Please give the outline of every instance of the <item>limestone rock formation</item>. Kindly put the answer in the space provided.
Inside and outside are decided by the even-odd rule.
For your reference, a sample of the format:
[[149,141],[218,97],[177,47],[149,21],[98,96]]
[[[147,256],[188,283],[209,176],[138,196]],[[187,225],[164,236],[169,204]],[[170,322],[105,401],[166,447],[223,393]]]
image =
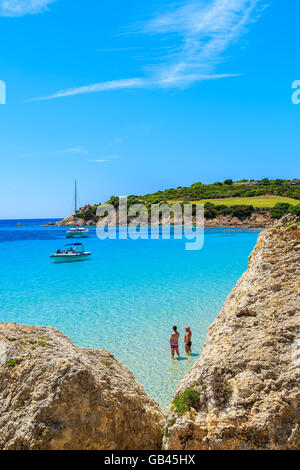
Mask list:
[[249,267],[227,299],[221,311],[209,329],[201,357],[178,386],[175,398],[168,412],[165,428],[164,449],[300,449],[300,227],[295,224],[284,226],[283,221],[260,234],[257,244],[249,259]]
[[223,215],[219,215],[213,219],[205,219],[205,227],[209,228],[212,227],[233,227],[262,228],[269,227],[273,225],[274,221],[271,217],[269,211],[262,212],[255,212],[249,217],[243,218],[241,219],[237,217],[228,215],[227,216]]
[[[261,228],[270,227],[275,220],[270,217],[270,213],[267,211],[263,213],[254,213],[249,217],[240,219],[239,217],[220,215],[212,219],[205,219],[204,221],[205,227],[209,228],[218,227],[234,227]],[[75,216],[69,216],[55,223],[49,223],[45,225],[67,226],[68,227],[75,225]],[[81,226],[96,226],[96,221],[92,219],[84,220],[78,217],[78,224]],[[171,220],[167,219],[162,219],[158,224],[168,226],[170,222],[174,225],[174,218],[171,216]],[[193,216],[193,226],[196,226],[196,218]],[[117,224],[119,224],[119,212],[116,217]],[[128,218],[128,223],[132,222],[134,218]],[[152,221],[152,226],[159,225]],[[143,224],[148,226],[148,221]],[[113,225],[116,224],[114,220]]]
[[[70,227],[75,226],[75,217],[76,216],[72,215],[55,223],[56,226],[63,226]],[[87,222],[80,218],[78,218],[77,221],[77,225],[81,226],[85,226]]]
[[34,327],[0,323],[0,449],[104,449],[108,450],[121,449],[157,449],[161,447],[163,415],[158,405],[148,397],[143,388],[135,381],[134,376],[107,351],[86,349],[74,346],[68,338],[54,328]]

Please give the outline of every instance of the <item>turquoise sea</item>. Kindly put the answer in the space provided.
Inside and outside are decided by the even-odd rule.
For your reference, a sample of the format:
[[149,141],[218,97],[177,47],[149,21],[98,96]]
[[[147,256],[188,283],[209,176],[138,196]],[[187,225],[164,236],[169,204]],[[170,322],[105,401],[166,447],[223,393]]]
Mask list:
[[[131,370],[150,395],[164,408],[169,404],[178,383],[200,355],[207,329],[216,316],[230,291],[247,267],[248,257],[256,242],[259,231],[244,229],[205,229],[205,243],[202,251],[185,251],[185,240],[108,240],[102,241],[97,238],[95,229],[91,229],[91,236],[85,243],[87,248],[92,251],[92,258],[86,262],[56,265],[50,262],[49,255],[67,242],[65,238],[65,228],[40,226],[47,221],[1,221],[0,222],[0,321],[34,325],[55,326],[80,346],[95,348],[106,348]],[[180,349],[181,355],[180,360],[170,360],[169,338],[173,324],[177,325],[181,334]],[[186,358],[183,346],[183,327],[188,324],[193,332],[193,356]]]

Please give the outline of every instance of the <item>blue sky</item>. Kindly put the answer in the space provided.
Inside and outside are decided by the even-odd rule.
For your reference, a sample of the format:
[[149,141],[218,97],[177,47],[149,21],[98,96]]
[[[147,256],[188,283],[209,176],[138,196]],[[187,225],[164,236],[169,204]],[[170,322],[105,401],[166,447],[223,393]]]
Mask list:
[[0,156],[1,162],[0,185],[0,218],[63,217],[71,212],[74,180],[78,180],[81,204],[104,202],[112,195],[142,194],[166,188],[189,185],[197,181],[210,182],[233,178],[292,178],[300,176],[299,150],[300,106],[291,104],[292,82],[300,78],[298,21],[300,10],[299,1],[283,2],[279,0],[184,0],[175,2],[163,0],[52,0],[0,0],[0,79],[6,82],[8,103],[0,106]]

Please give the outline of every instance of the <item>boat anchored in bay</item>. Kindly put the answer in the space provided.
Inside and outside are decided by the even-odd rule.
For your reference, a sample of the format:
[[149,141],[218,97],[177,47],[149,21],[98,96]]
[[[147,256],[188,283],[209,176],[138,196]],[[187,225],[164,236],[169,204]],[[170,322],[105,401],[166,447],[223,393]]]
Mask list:
[[59,248],[55,254],[51,254],[50,256],[51,260],[58,263],[83,261],[89,259],[92,253],[87,251],[85,251],[84,246],[82,243],[75,243],[71,244],[65,245],[65,250],[60,250]]
[[77,224],[78,219],[77,214],[77,183],[75,180],[75,227],[70,229],[66,233],[66,237],[69,238],[88,238],[89,234],[89,229],[83,228],[85,227],[80,227],[78,223]]

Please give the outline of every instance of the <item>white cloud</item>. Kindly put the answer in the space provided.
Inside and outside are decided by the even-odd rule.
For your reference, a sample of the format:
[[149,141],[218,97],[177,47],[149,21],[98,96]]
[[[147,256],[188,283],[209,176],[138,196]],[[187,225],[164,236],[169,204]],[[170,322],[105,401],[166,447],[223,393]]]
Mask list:
[[[43,157],[60,156],[65,157],[63,156],[80,155],[85,156],[89,154],[89,152],[85,149],[79,146],[74,147],[60,150],[59,150],[48,152],[44,152],[28,154],[23,154],[19,156],[22,158],[34,158]],[[88,160],[91,162],[103,163],[112,160],[122,158],[118,155],[107,155],[96,159]]]
[[83,148],[79,146],[71,148],[69,148],[64,150],[60,150],[53,152],[52,151],[52,155],[57,155],[74,154],[78,154],[87,155],[88,153],[88,151]]
[[173,35],[174,39],[178,44],[171,54],[166,55],[163,60],[152,66],[153,72],[159,77],[162,82],[169,86],[176,85],[185,82],[197,81],[206,75],[213,75],[217,65],[224,60],[224,53],[232,44],[236,42],[245,31],[247,24],[255,19],[254,12],[260,0],[216,0],[208,2],[192,0],[184,2],[170,10],[153,18],[143,26],[142,32],[146,34]]
[[146,84],[146,80],[137,78],[132,79],[124,79],[98,83],[70,89],[59,91],[52,95],[46,97],[36,98],[30,101],[50,100],[51,99],[58,98],[75,95],[95,92],[112,90],[126,88],[143,88]]
[[102,82],[81,87],[64,90],[48,96],[31,99],[30,101],[40,101],[77,95],[80,94],[92,93],[101,91],[105,91],[123,89],[143,88],[164,87],[169,87],[171,83],[174,87],[185,86],[196,81],[211,80],[238,76],[241,74],[206,74],[198,75],[195,74],[191,75],[186,75],[182,77],[173,77],[171,81],[166,76],[159,79],[141,79],[137,78],[133,79],[125,79],[106,82]]
[[91,162],[101,163],[108,162],[113,159],[119,159],[120,157],[121,156],[113,155],[108,155],[110,156],[106,156],[102,158],[98,159],[88,160]]
[[44,152],[33,154],[25,154],[21,155],[21,158],[40,157],[56,156],[73,155],[75,154],[80,155],[87,155],[88,151],[79,146],[78,147],[68,148],[66,149],[49,152]]
[[48,9],[47,6],[57,0],[0,0],[0,16],[14,17],[23,16],[29,14],[37,14],[42,12]]
[[88,93],[120,89],[157,87],[155,88],[185,87],[199,81],[234,77],[241,75],[236,73],[216,73],[217,66],[225,60],[225,54],[228,48],[237,41],[246,30],[248,24],[257,19],[258,7],[264,0],[185,0],[175,4],[163,13],[157,15],[143,25],[131,31],[135,33],[160,36],[165,40],[171,38],[174,46],[161,49],[167,51],[157,62],[147,67],[148,75],[144,78],[124,79],[98,83],[65,90],[34,100],[45,100]]

